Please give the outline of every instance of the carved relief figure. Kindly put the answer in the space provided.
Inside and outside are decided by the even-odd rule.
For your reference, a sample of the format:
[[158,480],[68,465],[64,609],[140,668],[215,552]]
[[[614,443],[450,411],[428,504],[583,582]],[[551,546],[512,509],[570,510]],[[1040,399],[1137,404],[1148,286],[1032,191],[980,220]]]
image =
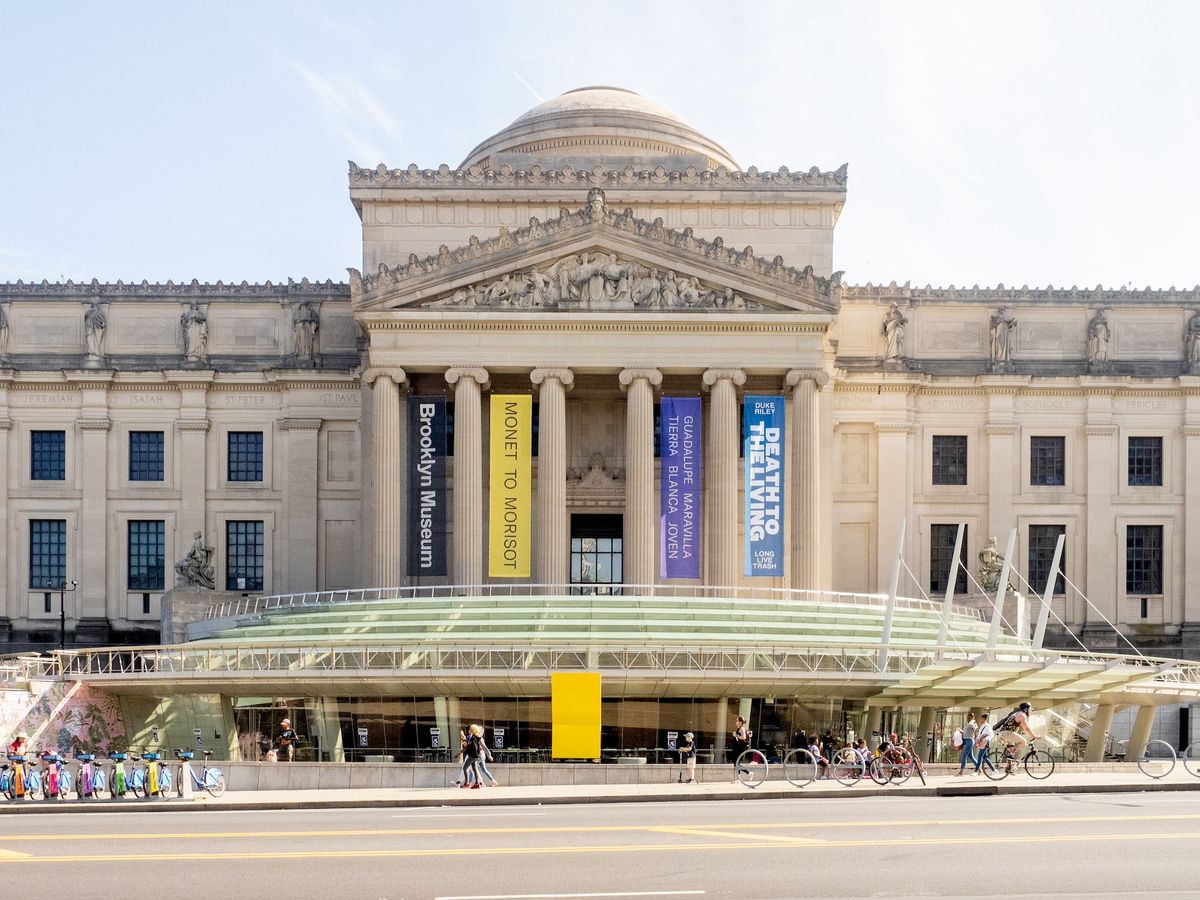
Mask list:
[[1109,343],[1111,335],[1110,328],[1103,310],[1097,312],[1088,325],[1087,360],[1089,367],[1096,367],[1101,366],[1108,362]]
[[985,591],[992,592],[998,588],[1005,558],[998,551],[995,537],[990,537],[988,543],[978,555],[979,561],[978,579],[981,586]]
[[200,531],[195,531],[193,544],[187,555],[174,565],[177,576],[176,586],[184,588],[198,588],[215,590],[214,569],[212,562],[214,548],[205,544]]
[[0,358],[5,358],[8,354],[9,338],[10,332],[8,319],[5,305],[0,305]]
[[84,315],[85,337],[87,354],[90,358],[99,359],[103,357],[104,343],[104,336],[107,324],[106,317],[98,302],[94,300]]
[[1200,370],[1200,311],[1197,311],[1190,317],[1185,338],[1185,359],[1189,371],[1194,373]]
[[296,357],[301,360],[314,360],[318,351],[319,323],[319,311],[315,305],[308,300],[294,306],[292,318],[293,328],[294,352]]
[[205,360],[207,354],[208,326],[206,315],[200,308],[197,301],[193,300],[187,309],[181,314],[181,324],[186,360],[193,362]]
[[995,365],[1005,365],[1011,361],[1011,344],[1012,334],[1016,327],[1017,323],[1016,319],[1009,314],[1006,307],[1000,307],[996,314],[991,317],[990,324],[990,348],[991,362]]
[[905,329],[908,320],[901,312],[897,303],[893,302],[882,324],[882,333],[884,337],[884,361],[898,360],[904,357],[904,345]]

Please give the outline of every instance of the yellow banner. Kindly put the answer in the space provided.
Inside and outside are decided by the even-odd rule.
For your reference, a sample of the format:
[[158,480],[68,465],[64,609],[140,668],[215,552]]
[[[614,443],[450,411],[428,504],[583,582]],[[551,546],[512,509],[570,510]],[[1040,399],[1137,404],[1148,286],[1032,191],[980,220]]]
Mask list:
[[489,577],[526,578],[530,576],[531,540],[531,487],[532,397],[528,395],[494,395],[490,397]]
[[599,673],[553,672],[551,676],[552,710],[552,759],[599,759],[601,738],[601,677]]

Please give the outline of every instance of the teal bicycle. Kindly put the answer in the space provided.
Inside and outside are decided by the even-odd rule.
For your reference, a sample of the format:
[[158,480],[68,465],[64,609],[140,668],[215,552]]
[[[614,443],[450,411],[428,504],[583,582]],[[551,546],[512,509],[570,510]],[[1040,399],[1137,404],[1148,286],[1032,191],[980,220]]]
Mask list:
[[225,778],[220,770],[209,766],[209,761],[214,751],[208,750],[202,750],[204,759],[199,775],[189,764],[194,757],[194,752],[178,749],[175,752],[180,764],[178,768],[178,783],[181,796],[186,783],[185,774],[189,776],[193,789],[197,791],[204,791],[214,798],[219,797],[223,794],[226,788]]

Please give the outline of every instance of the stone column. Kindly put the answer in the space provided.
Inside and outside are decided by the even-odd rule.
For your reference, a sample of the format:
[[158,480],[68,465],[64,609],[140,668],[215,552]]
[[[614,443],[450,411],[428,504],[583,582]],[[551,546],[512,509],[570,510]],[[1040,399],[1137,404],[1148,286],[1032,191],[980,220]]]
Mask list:
[[619,383],[627,393],[625,446],[626,450],[626,506],[624,518],[623,562],[624,582],[636,585],[648,585],[656,582],[658,540],[656,511],[654,507],[654,483],[653,410],[654,388],[662,384],[662,373],[656,369],[624,369],[619,374]]
[[566,584],[569,579],[569,542],[566,506],[566,391],[573,383],[573,373],[568,369],[534,369],[530,380],[538,386],[539,424],[537,474],[537,493],[535,517],[536,531],[534,570],[535,579],[541,584],[558,585]]
[[708,585],[735,588],[740,578],[739,562],[740,546],[738,531],[738,447],[741,430],[738,418],[738,388],[746,383],[745,373],[738,369],[711,369],[703,372],[702,383],[710,392],[707,435],[708,453],[703,475],[706,483],[708,503],[707,528]]
[[[195,533],[200,531],[206,544],[219,549],[224,539],[223,535],[207,533],[206,502],[208,483],[207,454],[210,423],[207,410],[207,388],[213,377],[213,372],[167,372],[168,380],[177,384],[180,395],[179,417],[176,423],[178,445],[172,459],[164,461],[167,479],[179,488],[180,496],[179,511],[175,526],[174,555],[170,551],[170,535],[167,535],[167,588],[172,587],[174,578],[173,564],[187,553],[192,545]],[[223,572],[214,572],[217,590],[224,590]]]
[[406,511],[403,502],[403,486],[405,446],[402,437],[402,415],[400,405],[400,387],[407,378],[402,369],[369,369],[364,375],[364,381],[372,386],[372,443],[374,534],[373,587],[393,587],[401,585],[405,574],[403,562]]
[[821,521],[821,493],[822,475],[820,467],[821,425],[819,412],[820,389],[828,380],[828,375],[820,369],[798,369],[787,372],[786,384],[792,388],[791,402],[793,426],[791,472],[792,483],[791,502],[791,530],[787,537],[791,545],[790,586],[794,589],[816,589],[820,587],[821,558],[823,549]]
[[280,421],[283,443],[284,470],[282,474],[283,572],[285,576],[282,591],[290,593],[318,590],[321,586],[318,582],[318,447],[321,418],[289,417]]
[[447,382],[455,388],[453,487],[452,513],[453,517],[452,571],[453,583],[459,585],[480,585],[484,580],[483,526],[484,522],[481,399],[482,390],[488,386],[488,372],[481,368],[451,368],[445,374]]
[[1091,732],[1085,749],[1084,762],[1103,762],[1104,752],[1114,716],[1115,708],[1114,704],[1102,704],[1097,707],[1093,720]]
[[1143,754],[1150,739],[1157,708],[1152,705],[1137,706],[1137,713],[1126,748],[1125,762],[1135,761]]
[[923,707],[920,714],[916,744],[916,748],[923,762],[929,762],[931,749],[935,746],[935,740],[927,736],[933,731],[936,721],[937,709],[933,707]]
[[[0,609],[0,642],[8,642],[11,638],[11,620],[24,614],[18,603],[18,591],[8,591],[10,548],[9,540],[12,533],[8,519],[8,496],[9,486],[17,483],[14,471],[10,471],[9,443],[13,425],[13,421],[6,416],[4,412],[0,412],[0,477],[4,477],[4,485],[0,487],[0,551],[0,590],[0,594],[7,599]],[[0,393],[4,389],[0,385]]]
[[873,739],[881,732],[882,722],[882,707],[878,706],[870,706],[867,710],[866,721],[863,736],[867,741],[872,750],[877,742]]

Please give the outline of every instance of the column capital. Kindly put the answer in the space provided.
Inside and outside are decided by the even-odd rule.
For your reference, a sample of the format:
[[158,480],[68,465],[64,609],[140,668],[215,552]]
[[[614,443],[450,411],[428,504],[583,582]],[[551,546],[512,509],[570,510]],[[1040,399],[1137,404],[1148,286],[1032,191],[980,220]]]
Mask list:
[[14,426],[14,420],[4,417],[0,419],[0,432],[6,432],[11,430]]
[[1012,436],[1019,433],[1019,426],[1015,424],[1003,423],[990,423],[984,426],[984,431],[989,436]]
[[879,434],[902,434],[908,435],[916,433],[916,425],[908,423],[874,423],[875,430]]
[[75,420],[80,430],[85,431],[95,431],[108,432],[111,428],[112,424],[112,420],[106,417],[86,417]]
[[702,376],[702,384],[707,388],[712,388],[718,381],[725,380],[729,380],[736,386],[741,386],[745,384],[746,380],[746,376],[744,371],[740,369],[707,369]]
[[823,369],[815,368],[800,368],[790,370],[786,373],[785,384],[790,387],[797,387],[806,380],[812,380],[819,389],[829,382],[829,376]]
[[191,419],[182,419],[177,421],[177,426],[181,432],[207,432],[210,427],[210,420],[207,418],[193,418]]
[[1113,424],[1090,424],[1084,426],[1084,432],[1087,437],[1105,437],[1114,435],[1117,431],[1117,426]]
[[279,420],[279,426],[282,431],[319,431],[323,420],[318,417],[287,417]]
[[486,369],[479,367],[454,367],[446,370],[445,377],[448,384],[456,385],[458,381],[466,379],[474,380],[482,388],[489,387],[489,374]]
[[618,378],[622,390],[627,389],[636,379],[645,379],[653,387],[661,386],[662,380],[662,372],[655,368],[628,368],[620,371]]
[[574,375],[570,369],[564,368],[534,368],[530,375],[531,380],[534,385],[540,385],[547,380],[552,379],[557,379],[564,388],[569,388],[573,385]]
[[407,376],[403,368],[393,367],[369,367],[361,374],[362,381],[368,385],[373,386],[376,380],[381,377],[386,377],[393,381],[397,386],[401,385],[407,380]]

